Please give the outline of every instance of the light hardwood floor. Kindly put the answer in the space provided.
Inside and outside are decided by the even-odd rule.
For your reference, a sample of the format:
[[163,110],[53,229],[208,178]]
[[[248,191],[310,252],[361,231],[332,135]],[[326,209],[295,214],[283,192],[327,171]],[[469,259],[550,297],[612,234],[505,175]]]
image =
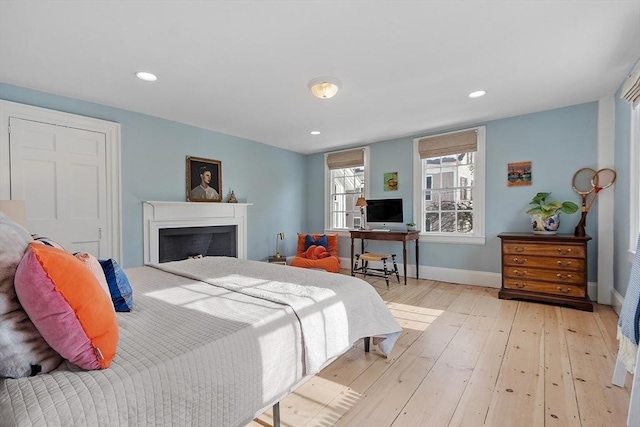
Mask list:
[[[613,387],[611,380],[617,352],[616,328],[617,316],[609,306],[596,305],[593,313],[551,305],[498,299],[497,289],[409,279],[406,287],[391,280],[391,289],[387,290],[383,279],[367,278],[384,300],[404,330],[388,359],[380,355],[375,345],[367,355],[360,342],[280,403],[282,426],[394,426],[625,426],[628,407],[630,375],[625,388]],[[271,425],[272,418],[270,409],[247,426],[253,427]]]

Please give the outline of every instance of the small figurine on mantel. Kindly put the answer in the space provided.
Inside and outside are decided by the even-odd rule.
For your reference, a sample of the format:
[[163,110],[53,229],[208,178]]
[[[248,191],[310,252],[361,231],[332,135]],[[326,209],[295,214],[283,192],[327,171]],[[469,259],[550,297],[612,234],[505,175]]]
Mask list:
[[238,203],[237,199],[233,190],[232,190],[229,198],[228,203]]

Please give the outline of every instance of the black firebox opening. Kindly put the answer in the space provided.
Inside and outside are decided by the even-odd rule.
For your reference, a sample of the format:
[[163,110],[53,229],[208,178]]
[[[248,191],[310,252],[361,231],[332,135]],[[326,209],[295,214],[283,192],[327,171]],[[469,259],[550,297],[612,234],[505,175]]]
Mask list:
[[172,261],[183,260],[190,257],[205,256],[222,256],[237,257],[237,233],[235,224],[227,226],[186,227],[182,228],[167,228],[159,230],[159,263]]

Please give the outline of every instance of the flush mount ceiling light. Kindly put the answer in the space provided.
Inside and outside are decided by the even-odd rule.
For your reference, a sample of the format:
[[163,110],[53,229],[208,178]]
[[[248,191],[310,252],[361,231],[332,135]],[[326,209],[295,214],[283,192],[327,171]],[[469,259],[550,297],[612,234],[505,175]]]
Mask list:
[[135,73],[135,74],[139,79],[150,82],[157,81],[157,76],[151,73],[147,72],[140,71]]
[[341,85],[340,81],[334,78],[328,77],[320,77],[314,79],[310,81],[308,85],[310,89],[314,96],[321,99],[327,99],[335,96],[339,89]]
[[486,91],[482,90],[478,90],[480,91],[475,91],[469,94],[468,97],[471,98],[478,98],[486,95]]
[[313,135],[319,135],[322,133],[319,131],[311,131],[310,134]]

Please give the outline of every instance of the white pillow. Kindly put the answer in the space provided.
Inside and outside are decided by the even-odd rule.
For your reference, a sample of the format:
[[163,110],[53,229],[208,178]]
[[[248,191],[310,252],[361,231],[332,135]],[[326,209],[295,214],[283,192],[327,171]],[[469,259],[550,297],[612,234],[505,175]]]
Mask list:
[[54,369],[61,363],[62,359],[46,342],[25,313],[17,297],[14,286],[14,279],[17,267],[20,262],[27,247],[32,240],[30,234],[20,225],[12,221],[0,212],[0,377],[8,377],[15,378],[34,375],[48,372]]

